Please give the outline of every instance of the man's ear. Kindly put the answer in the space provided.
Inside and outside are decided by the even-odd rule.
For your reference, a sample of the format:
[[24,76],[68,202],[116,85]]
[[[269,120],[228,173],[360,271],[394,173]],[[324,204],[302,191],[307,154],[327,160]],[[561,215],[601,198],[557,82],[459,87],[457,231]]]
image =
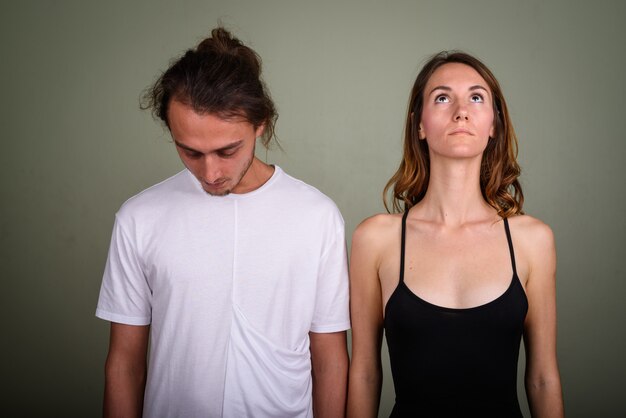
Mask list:
[[261,137],[265,129],[265,123],[262,124],[256,128],[255,133],[255,138],[257,138]]

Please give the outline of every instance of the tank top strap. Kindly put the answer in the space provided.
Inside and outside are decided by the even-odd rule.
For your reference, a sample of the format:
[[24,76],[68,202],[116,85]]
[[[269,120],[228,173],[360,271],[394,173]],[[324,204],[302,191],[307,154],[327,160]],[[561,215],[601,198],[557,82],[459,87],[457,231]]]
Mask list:
[[513,273],[517,276],[515,257],[513,245],[509,226],[508,220],[507,218],[503,218],[506,234],[509,248],[510,252],[511,261],[512,265]]
[[400,265],[400,269],[399,282],[402,283],[404,279],[404,272],[405,252],[405,248],[406,226],[406,220],[408,215],[409,209],[407,208],[404,213],[402,218],[401,237],[401,246]]

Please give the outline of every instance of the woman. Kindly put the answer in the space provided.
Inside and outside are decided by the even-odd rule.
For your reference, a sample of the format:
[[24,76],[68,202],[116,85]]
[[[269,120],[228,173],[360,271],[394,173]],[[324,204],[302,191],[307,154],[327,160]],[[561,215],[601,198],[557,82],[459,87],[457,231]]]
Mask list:
[[382,378],[380,352],[384,327],[387,339],[396,396],[392,417],[416,416],[435,417],[522,417],[515,388],[520,338],[524,336],[526,352],[526,392],[533,417],[563,417],[560,377],[556,357],[555,247],[550,227],[522,212],[523,196],[518,179],[517,142],[499,84],[489,69],[476,58],[460,52],[435,54],[419,73],[412,90],[406,122],[403,159],[397,171],[386,186],[384,196],[392,189],[393,209],[404,214],[380,214],[367,219],[360,224],[353,235],[351,265],[352,361],[349,386],[348,415],[354,417],[376,417]]

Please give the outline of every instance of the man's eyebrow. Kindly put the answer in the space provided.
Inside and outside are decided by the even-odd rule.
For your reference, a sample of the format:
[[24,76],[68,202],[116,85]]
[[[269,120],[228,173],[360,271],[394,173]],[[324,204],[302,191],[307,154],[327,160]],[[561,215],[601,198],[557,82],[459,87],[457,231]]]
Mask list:
[[[227,151],[239,147],[243,142],[243,140],[239,140],[230,144],[218,149],[212,151],[210,152],[214,152],[218,153]],[[173,140],[176,145],[177,146],[188,151],[197,153],[201,154],[205,154],[203,152],[195,149],[179,142],[180,141],[174,140]]]
[[174,139],[174,142],[178,147],[192,152],[201,153],[201,152],[183,144]]
[[244,141],[242,140],[238,140],[228,145],[218,149],[214,150],[214,152],[222,152],[226,151],[231,150],[240,146]]

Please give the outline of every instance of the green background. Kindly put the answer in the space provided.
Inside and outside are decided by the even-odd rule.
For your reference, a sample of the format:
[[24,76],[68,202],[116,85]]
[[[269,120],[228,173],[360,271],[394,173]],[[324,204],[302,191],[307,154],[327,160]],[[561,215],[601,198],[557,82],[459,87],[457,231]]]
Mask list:
[[[446,1],[132,1],[42,1],[2,2],[0,9],[1,148],[0,153],[0,300],[2,381],[0,415],[8,417],[94,417],[100,415],[103,386],[103,367],[108,341],[108,324],[93,317],[115,212],[128,197],[182,169],[166,132],[138,107],[139,95],[173,59],[204,37],[220,20],[263,57],[265,78],[280,112],[277,132],[285,151],[260,152],[261,157],[322,190],[336,201],[345,218],[348,238],[361,219],[383,210],[380,197],[383,186],[399,163],[404,114],[412,82],[426,57],[442,49],[461,48],[483,59],[501,81],[519,138],[526,211],[551,225],[556,235],[558,255],[558,352],[568,417],[616,417],[625,415],[624,387],[626,348],[625,195],[623,162],[626,156],[626,24],[625,1],[516,0]],[[385,352],[385,381],[380,416],[387,416],[394,400]]]

